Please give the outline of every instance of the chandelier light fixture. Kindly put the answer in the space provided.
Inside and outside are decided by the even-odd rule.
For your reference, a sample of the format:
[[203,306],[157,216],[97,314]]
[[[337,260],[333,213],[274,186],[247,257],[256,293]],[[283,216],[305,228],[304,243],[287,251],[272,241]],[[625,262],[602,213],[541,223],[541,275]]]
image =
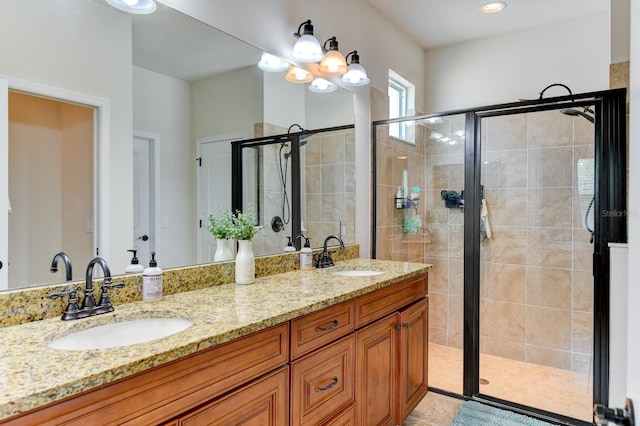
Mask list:
[[129,13],[138,14],[148,14],[153,13],[156,9],[156,5],[154,0],[106,0],[108,4],[118,9]]
[[[319,65],[318,70],[319,73],[325,76],[335,76],[344,74],[348,70],[345,58],[339,50],[338,47],[338,42],[335,36],[325,41],[323,48],[326,52]],[[325,49],[328,42],[329,44],[329,49]]]
[[337,90],[337,85],[325,79],[320,77],[316,77],[309,86],[309,91],[317,93],[327,93],[332,92]]
[[293,65],[291,65],[285,77],[286,80],[293,83],[306,83],[311,82],[314,78],[312,74],[303,69]]

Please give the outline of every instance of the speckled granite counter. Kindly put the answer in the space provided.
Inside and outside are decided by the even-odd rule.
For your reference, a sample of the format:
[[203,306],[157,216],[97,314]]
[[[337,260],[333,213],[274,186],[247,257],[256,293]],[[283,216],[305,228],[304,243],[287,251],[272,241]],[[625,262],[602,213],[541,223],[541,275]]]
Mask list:
[[[239,337],[392,284],[406,278],[427,272],[431,265],[375,260],[356,259],[337,263],[335,268],[309,271],[295,271],[259,278],[255,284],[245,286],[230,284],[170,295],[155,303],[134,302],[117,306],[115,312],[86,319],[64,322],[57,318],[3,328],[0,334],[0,418],[5,418],[162,364]],[[194,325],[183,331],[165,338],[129,346],[102,350],[68,351],[51,349],[46,345],[52,338],[97,325],[143,317],[176,317],[192,319]],[[344,277],[329,274],[334,269],[374,269],[386,272],[380,275],[365,277]]]

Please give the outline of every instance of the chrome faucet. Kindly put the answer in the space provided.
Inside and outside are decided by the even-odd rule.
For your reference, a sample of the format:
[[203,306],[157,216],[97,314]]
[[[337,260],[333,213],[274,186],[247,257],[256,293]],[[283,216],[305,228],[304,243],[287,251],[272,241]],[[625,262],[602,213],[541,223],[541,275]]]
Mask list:
[[335,235],[330,235],[325,239],[323,247],[323,251],[320,253],[318,261],[315,268],[324,268],[334,266],[334,262],[328,249],[328,243],[331,239],[335,239],[339,242],[340,248],[344,250],[344,244],[341,238]]
[[66,277],[66,281],[72,281],[72,268],[71,261],[68,255],[63,251],[55,254],[52,260],[50,271],[52,273],[58,272],[58,260],[61,259],[63,260],[65,267]]
[[[112,283],[110,268],[105,260],[100,257],[96,257],[89,262],[86,271],[86,277],[84,293],[82,304],[78,307],[76,295],[78,290],[74,289],[56,293],[50,293],[47,298],[54,299],[60,297],[69,296],[69,302],[61,318],[63,320],[72,320],[106,313],[114,311],[108,292],[109,288],[119,288],[124,287],[124,282]],[[101,289],[102,290],[99,304],[96,305],[93,289],[93,270],[95,265],[99,265],[103,271],[104,279]]]

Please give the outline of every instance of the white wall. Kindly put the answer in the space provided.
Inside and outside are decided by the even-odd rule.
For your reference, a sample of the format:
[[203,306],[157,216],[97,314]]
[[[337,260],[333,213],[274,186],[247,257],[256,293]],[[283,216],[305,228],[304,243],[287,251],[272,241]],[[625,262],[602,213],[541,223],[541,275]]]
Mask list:
[[[0,17],[0,75],[32,81],[88,95],[110,99],[111,104],[110,147],[111,166],[110,195],[113,202],[108,206],[112,229],[119,230],[111,236],[112,253],[101,253],[113,267],[119,265],[123,268],[128,262],[126,250],[132,242],[132,217],[119,212],[132,210],[132,153],[129,142],[131,133],[131,56],[131,22],[128,17],[101,3],[78,0],[53,1],[49,0],[31,0],[27,1],[3,1]],[[83,9],[82,14],[72,12]],[[68,69],[77,69],[71,74]]]
[[263,120],[263,91],[262,72],[256,67],[249,67],[242,69],[192,83],[193,139],[242,132],[246,132],[249,138],[253,136],[253,124]]
[[[426,56],[426,113],[508,102],[516,102],[520,99],[537,99],[544,88],[553,83],[564,83],[575,93],[603,90],[609,88],[609,64],[610,56],[609,17],[607,11],[575,19],[445,47],[428,50]],[[545,97],[567,95],[566,90],[557,87],[545,92]]]
[[160,216],[168,218],[168,226],[161,229],[161,251],[155,257],[163,268],[195,264],[196,258],[195,219],[195,144],[191,131],[191,85],[184,81],[138,67],[133,67],[133,125],[135,130],[152,133],[160,135],[160,168],[161,172],[160,193],[161,210]]
[[[628,347],[627,358],[628,362],[627,371],[627,396],[633,399],[636,410],[636,423],[639,419],[637,412],[640,405],[640,322],[640,287],[639,283],[640,271],[640,219],[640,196],[638,192],[640,181],[640,147],[638,143],[640,139],[640,29],[638,25],[631,26],[630,60],[631,64],[630,79],[629,158],[629,214],[628,218],[629,230],[629,266],[628,275],[629,279],[628,290]],[[640,22],[640,2],[632,1],[630,7],[630,22]]]

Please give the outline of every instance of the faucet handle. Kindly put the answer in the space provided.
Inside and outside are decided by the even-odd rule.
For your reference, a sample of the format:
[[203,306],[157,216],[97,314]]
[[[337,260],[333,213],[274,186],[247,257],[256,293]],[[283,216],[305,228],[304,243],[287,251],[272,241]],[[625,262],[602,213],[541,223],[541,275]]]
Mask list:
[[96,315],[111,312],[115,310],[111,302],[108,292],[109,288],[121,288],[125,286],[125,282],[111,283],[110,279],[106,279],[101,287],[101,295],[99,303],[95,310]]
[[77,302],[77,289],[70,289],[70,290],[59,292],[53,292],[48,294],[47,297],[53,300],[62,297],[69,296],[69,301],[62,315],[61,319],[64,321],[76,319],[79,309]]

